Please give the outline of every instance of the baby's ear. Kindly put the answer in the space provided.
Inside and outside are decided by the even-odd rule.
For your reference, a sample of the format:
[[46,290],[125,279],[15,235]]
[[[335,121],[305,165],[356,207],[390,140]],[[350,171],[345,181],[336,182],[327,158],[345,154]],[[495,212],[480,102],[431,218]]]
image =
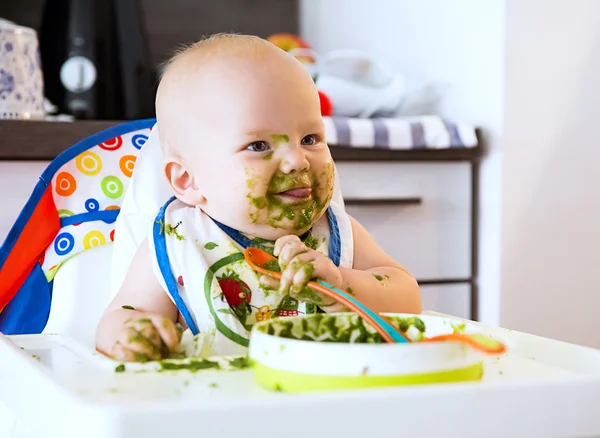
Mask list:
[[176,157],[172,157],[165,162],[164,170],[168,182],[177,198],[189,205],[194,206],[201,205],[205,199],[198,187],[192,173],[187,169],[180,159]]

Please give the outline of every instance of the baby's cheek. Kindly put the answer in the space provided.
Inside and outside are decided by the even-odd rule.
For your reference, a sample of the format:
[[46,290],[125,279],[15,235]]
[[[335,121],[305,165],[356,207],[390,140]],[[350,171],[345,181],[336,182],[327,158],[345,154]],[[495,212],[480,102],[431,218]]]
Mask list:
[[315,187],[316,193],[315,200],[319,209],[329,203],[333,194],[334,184],[334,168],[333,161],[329,160],[322,164],[322,166],[316,171],[314,176],[315,180]]

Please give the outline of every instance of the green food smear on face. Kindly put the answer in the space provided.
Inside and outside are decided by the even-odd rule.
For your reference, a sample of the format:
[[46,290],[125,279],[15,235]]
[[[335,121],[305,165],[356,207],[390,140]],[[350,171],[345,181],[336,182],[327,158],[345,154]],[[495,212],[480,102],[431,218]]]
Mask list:
[[122,364],[118,365],[115,369],[115,372],[119,373],[121,372],[125,372],[126,368],[124,364]]
[[276,194],[300,187],[312,187],[312,182],[308,172],[296,172],[288,174],[280,172],[276,172],[271,178],[268,184],[268,192],[272,194]]
[[[259,177],[251,175],[250,169],[246,169],[247,183],[249,191],[247,195],[250,204],[249,217],[253,223],[262,222],[267,223],[273,228],[291,227],[297,231],[307,230],[322,215],[330,201],[333,193],[334,168],[332,162],[327,162],[321,175],[313,177],[307,171],[295,172],[288,174],[279,171],[274,174],[269,181],[266,195],[257,196],[253,191],[256,187]],[[312,195],[310,199],[290,203],[282,200],[277,194],[299,187],[312,187]]]
[[187,370],[191,372],[196,372],[201,370],[212,369],[220,369],[219,363],[205,359],[194,359],[184,362],[179,362],[163,361],[159,362],[160,367],[161,367],[160,371],[166,371]]
[[267,202],[265,197],[256,197],[254,198],[250,198],[251,205],[256,208],[258,209],[262,209],[266,206]]
[[211,383],[208,385],[212,388],[217,388],[218,386],[218,384],[216,383]]
[[346,292],[351,295],[353,295],[353,289],[351,287],[347,287],[349,288],[346,288]]
[[273,152],[272,150],[271,152],[267,153],[263,158],[263,160],[267,161],[272,159],[274,153]]
[[272,138],[273,142],[276,146],[282,143],[288,143],[289,141],[289,136],[285,134],[276,134],[272,136]]
[[217,246],[219,245],[214,242],[207,242],[204,246],[205,249],[210,250],[215,249],[213,248],[219,247]]
[[152,322],[150,318],[142,318],[137,321],[140,323],[150,323]]
[[[360,343],[377,344],[385,342],[370,324],[364,322],[362,318],[356,314],[345,314],[341,315],[329,314],[317,314],[306,317],[294,318],[274,319],[256,326],[256,330],[271,335],[288,339],[338,343]],[[406,333],[410,327],[414,327],[419,333],[418,341],[426,329],[425,324],[419,317],[406,317],[388,316],[390,323]]]
[[122,309],[130,310],[134,310],[136,309],[132,306],[128,305],[124,305],[120,307],[122,307]]

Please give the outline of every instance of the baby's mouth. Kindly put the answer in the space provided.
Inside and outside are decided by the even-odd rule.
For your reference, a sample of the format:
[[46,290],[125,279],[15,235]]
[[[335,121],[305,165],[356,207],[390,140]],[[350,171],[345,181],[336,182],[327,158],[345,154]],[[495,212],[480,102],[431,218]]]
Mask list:
[[292,189],[277,193],[280,196],[284,196],[289,198],[293,198],[298,200],[311,198],[312,194],[312,189],[309,187],[297,187]]
[[310,176],[307,172],[300,172],[289,174],[277,173],[270,179],[268,187],[268,194],[275,197],[281,201],[294,204],[307,202],[311,200],[313,195],[312,182]]
[[312,196],[312,188],[308,187],[297,187],[275,194],[281,197],[290,199],[292,201],[300,201],[309,200]]

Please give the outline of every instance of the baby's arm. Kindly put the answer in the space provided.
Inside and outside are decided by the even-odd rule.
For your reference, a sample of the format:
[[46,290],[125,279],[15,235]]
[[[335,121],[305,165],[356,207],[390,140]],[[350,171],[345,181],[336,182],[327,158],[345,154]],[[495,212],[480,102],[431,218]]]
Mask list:
[[105,311],[99,323],[96,334],[96,348],[104,354],[120,361],[142,361],[159,359],[167,357],[178,349],[180,337],[175,325],[178,319],[178,310],[158,282],[152,270],[149,243],[144,241],[134,257],[126,277],[119,291]]
[[339,268],[342,275],[342,288],[346,291],[350,290],[357,300],[362,302],[376,312],[405,313],[420,313],[422,309],[421,297],[419,287],[414,277],[403,267],[383,251],[368,232],[354,218],[350,217],[353,232],[354,248],[354,259],[353,268]]

